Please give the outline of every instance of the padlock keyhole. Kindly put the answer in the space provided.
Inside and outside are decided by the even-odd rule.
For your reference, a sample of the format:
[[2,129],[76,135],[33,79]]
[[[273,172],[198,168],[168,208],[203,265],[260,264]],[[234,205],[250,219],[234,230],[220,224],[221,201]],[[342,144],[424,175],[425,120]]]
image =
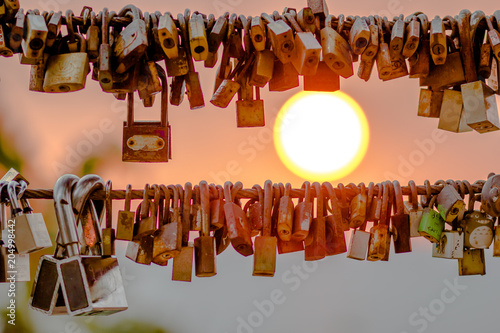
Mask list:
[[195,47],[194,51],[196,52],[194,53],[200,54],[204,52],[205,48],[203,46],[199,45],[200,46]]

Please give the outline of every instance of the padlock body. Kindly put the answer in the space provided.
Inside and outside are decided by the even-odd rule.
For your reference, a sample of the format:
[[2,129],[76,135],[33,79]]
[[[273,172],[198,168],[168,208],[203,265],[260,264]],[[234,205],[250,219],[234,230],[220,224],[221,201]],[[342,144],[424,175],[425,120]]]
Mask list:
[[270,50],[264,50],[256,52],[255,60],[250,77],[249,84],[255,86],[259,87],[263,87],[272,79],[275,60],[274,53]]
[[463,228],[465,236],[464,239],[464,243],[466,248],[485,249],[489,247],[493,241],[494,235],[494,219],[485,213],[478,211],[474,211],[471,213],[467,214],[461,222],[463,223]]
[[52,247],[52,242],[42,215],[43,214],[37,213],[31,214],[23,214],[18,216],[14,219],[16,228],[15,229],[15,245],[18,253],[23,254],[38,251],[47,248]]
[[319,224],[316,218],[311,221],[311,225],[309,233],[305,241],[304,240],[305,248],[305,261],[313,261],[323,259],[326,255],[326,229],[325,222]]
[[395,253],[404,253],[411,252],[412,250],[410,238],[411,234],[410,227],[409,215],[404,214],[400,215],[395,215],[391,217],[392,226],[395,231],[396,235],[394,238],[393,236]]
[[182,224],[176,221],[164,225],[156,232],[154,236],[153,251],[153,262],[159,264],[165,264],[168,260],[177,256],[180,252],[182,248]]
[[284,241],[289,241],[291,240],[293,224],[293,216],[294,208],[292,200],[289,196],[285,196],[280,199],[278,222],[277,229],[279,238]]
[[456,231],[444,231],[442,234],[439,242],[432,245],[432,256],[437,258],[456,259],[462,259],[464,254],[464,233]]
[[333,71],[327,66],[325,62],[321,61],[318,65],[317,71],[315,75],[304,75],[304,91],[321,91],[332,92],[336,91],[340,89],[340,78],[338,74]]
[[462,259],[459,259],[459,276],[474,275],[486,275],[485,265],[484,250],[482,249],[469,249],[464,251]]
[[283,64],[277,57],[274,62],[272,78],[269,82],[269,91],[285,91],[299,86],[299,82],[298,73],[293,65],[289,62]]
[[412,203],[408,201],[404,201],[404,213],[408,215],[409,215],[410,231],[410,237],[419,237],[421,236],[418,230],[423,213],[423,209],[420,203],[418,204],[417,209],[414,209]]
[[152,235],[148,235],[134,240],[129,242],[127,246],[126,253],[126,257],[134,261],[139,264],[150,265],[152,261],[153,251],[153,245],[154,239]]
[[321,45],[319,43],[311,32],[305,32],[301,33],[297,33],[295,36],[295,46],[294,50],[295,54],[292,59],[292,63],[297,71],[301,75],[315,75],[316,73],[322,49]]
[[271,277],[275,275],[276,260],[277,238],[270,236],[259,236],[255,238],[255,246],[254,261],[253,276],[267,276]]
[[116,239],[122,240],[126,240],[131,241],[133,237],[135,213],[130,211],[119,211],[118,216],[116,235]]
[[389,227],[383,224],[379,224],[372,227],[370,231],[370,238],[368,250],[367,259],[371,261],[376,261],[381,260],[385,258],[388,251],[388,247],[390,244],[390,237]]
[[208,277],[216,275],[215,243],[215,238],[207,236],[201,236],[195,239],[194,243],[195,257],[195,273],[197,277]]
[[290,253],[304,251],[304,241],[296,241],[292,239],[292,240],[287,242],[283,241],[278,238],[277,240],[277,244],[278,254]]
[[367,254],[369,243],[370,237],[370,233],[357,229],[351,230],[351,236],[349,245],[347,253],[347,257],[352,259],[361,260],[365,260]]
[[178,256],[177,255],[174,259],[172,271],[172,281],[178,281],[191,282],[192,275],[193,257],[194,248],[191,245],[186,247],[182,247],[182,249]]
[[117,59],[118,65],[116,69],[117,73],[122,73],[134,65],[135,65],[145,52],[148,46],[148,42],[147,37],[145,23],[143,20],[133,20],[125,29],[120,32],[120,34],[116,40],[114,47],[114,52]]
[[321,30],[321,37],[323,61],[336,73],[345,78],[347,78],[353,75],[353,68],[349,45],[345,39],[333,29],[328,27]]
[[253,254],[253,247],[252,241],[250,235],[250,230],[246,216],[242,209],[234,203],[230,202],[224,204],[224,209],[227,227],[228,229],[228,236],[235,250],[244,256],[248,256]]
[[238,82],[228,79],[224,79],[212,97],[210,101],[213,105],[223,108],[226,108],[240,88],[242,86]]
[[112,228],[104,228],[106,229],[102,229],[102,255],[105,256],[110,256],[115,255],[115,244],[114,246],[115,238],[115,230]]
[[476,81],[474,82],[468,83],[461,85],[462,95],[463,95],[464,109],[468,125],[479,133],[486,133],[500,129],[500,124],[495,94],[492,89],[487,86],[483,81]]
[[268,38],[270,38],[272,47],[277,58],[284,64],[290,62],[292,59],[294,50],[294,46],[293,33],[291,27],[286,24],[282,19],[268,24],[267,25]]
[[467,125],[466,120],[465,113],[463,109],[463,104],[462,95],[460,91],[445,89],[443,96],[443,100],[440,113],[438,127],[440,129],[449,131],[457,133],[462,132],[467,132],[472,131],[472,128]]
[[443,219],[447,222],[452,222],[458,216],[460,212],[463,208],[465,204],[463,200],[457,191],[454,187],[450,185],[445,185],[437,197],[437,205],[438,209]]
[[494,232],[494,239],[493,256],[496,257],[500,257],[500,226],[496,226]]
[[333,215],[330,215],[325,218],[325,225],[326,247],[326,255],[330,256],[340,254],[347,252],[347,247],[345,238],[344,229],[342,221],[336,221]]
[[435,91],[428,89],[421,89],[419,99],[418,111],[417,115],[423,117],[439,118],[443,100],[443,91]]
[[87,53],[81,52],[75,53],[67,53],[65,54],[53,55],[48,59],[46,69],[43,86],[43,91],[51,93],[60,93],[76,91],[85,88],[86,78],[90,70],[89,65],[89,59]]
[[357,228],[364,224],[366,220],[366,216],[367,194],[357,194],[351,201],[351,207],[350,212],[351,212],[349,224],[350,228]]
[[433,243],[437,243],[440,239],[443,231],[445,222],[441,216],[439,212],[438,212],[433,209],[425,209],[422,215],[418,230],[420,235],[424,237]]
[[429,86],[435,89],[441,89],[454,86],[459,85],[466,82],[465,77],[464,70],[462,65],[462,61],[459,52],[454,52],[449,54],[446,58],[446,62],[442,65],[437,66],[432,64],[430,66],[430,70],[428,75],[424,77],[420,77],[420,86]]
[[313,214],[313,204],[310,202],[301,202],[295,207],[294,214],[294,219],[293,224],[292,235],[291,239],[295,241],[301,241],[305,240],[309,232]]
[[178,56],[174,58],[169,58],[165,59],[165,63],[167,74],[169,77],[186,75],[189,71],[189,68],[187,56],[185,51],[182,47],[178,49]]
[[122,161],[129,162],[167,162],[169,159],[170,150],[169,139],[170,126],[162,126],[160,122],[156,122],[140,121],[130,125],[124,122],[123,132]]

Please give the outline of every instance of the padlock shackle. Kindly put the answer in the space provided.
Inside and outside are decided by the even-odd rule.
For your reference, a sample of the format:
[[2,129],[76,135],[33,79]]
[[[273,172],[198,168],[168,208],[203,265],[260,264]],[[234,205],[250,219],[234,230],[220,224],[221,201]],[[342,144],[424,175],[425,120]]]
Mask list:
[[467,209],[468,212],[470,213],[474,211],[475,200],[475,196],[474,191],[472,186],[467,180],[463,180],[463,182],[467,188],[468,192],[469,198]]
[[399,181],[395,180],[392,183],[394,187],[394,193],[395,199],[394,204],[393,206],[395,211],[395,215],[399,216],[404,214],[404,203],[402,191]]
[[160,225],[164,225],[169,223],[173,221],[170,221],[170,204],[171,206],[170,199],[171,197],[169,188],[163,184],[159,186],[161,187],[160,188],[163,193],[165,201],[164,200],[163,215],[163,221],[160,221]]
[[381,211],[380,220],[380,224],[385,225],[387,225],[387,220],[389,205],[389,198],[390,190],[388,182],[383,182],[382,185],[383,189],[382,200]]
[[65,16],[67,29],[70,44],[75,42],[75,35],[73,21],[73,17],[74,15],[72,10],[70,9],[69,8],[66,12]]
[[125,194],[125,204],[124,208],[126,212],[130,211],[131,207],[132,193],[132,186],[131,184],[127,184]]
[[345,18],[344,14],[339,14],[337,22],[337,33],[342,36],[342,33],[344,28],[345,22]]
[[111,229],[112,227],[112,200],[111,198],[112,184],[111,180],[108,180],[105,185],[105,194],[106,200],[105,198],[106,212],[105,225],[106,229]]
[[21,206],[19,205],[18,198],[18,194],[16,190],[16,188],[19,184],[17,181],[13,180],[8,183],[7,187],[7,191],[11,207],[11,213],[12,217],[16,217],[20,215],[22,212]]
[[322,186],[327,192],[331,203],[331,207],[330,208],[327,201],[326,207],[328,211],[329,210],[333,217],[336,222],[341,223],[342,219],[343,219],[341,209],[339,205],[338,198],[336,194],[332,184],[329,182],[323,182]]
[[105,7],[101,13],[102,13],[102,19],[101,17],[102,22],[101,31],[102,38],[101,43],[104,44],[108,44],[109,42],[109,24],[110,20],[108,8]]
[[59,236],[60,244],[65,248],[66,252],[69,257],[75,256],[80,253],[78,235],[75,215],[73,211],[72,198],[72,190],[79,180],[79,177],[67,173],[59,178],[54,186],[53,197],[56,215],[59,228]]
[[[104,190],[105,186],[105,182],[100,176],[93,174],[88,174],[81,178],[75,186],[72,195],[72,206],[76,214],[76,218],[77,224],[80,219],[82,213],[86,204],[90,197],[95,191]],[[102,219],[104,211],[105,205],[105,200],[97,200],[91,199],[95,206],[97,215],[99,219]]]
[[284,16],[289,23],[296,32],[297,33],[303,33],[304,31],[300,26],[294,17],[289,13],[285,13]]
[[208,184],[206,181],[201,181],[199,184],[200,197],[201,219],[201,237],[210,237],[210,194]]
[[418,210],[418,195],[416,185],[414,181],[412,180],[411,179],[408,183],[408,185],[410,188],[410,197],[409,195],[410,201],[414,210]]
[[272,219],[273,197],[273,184],[270,180],[266,180],[264,186],[264,192],[263,213],[263,217],[262,236],[271,236],[272,224]]

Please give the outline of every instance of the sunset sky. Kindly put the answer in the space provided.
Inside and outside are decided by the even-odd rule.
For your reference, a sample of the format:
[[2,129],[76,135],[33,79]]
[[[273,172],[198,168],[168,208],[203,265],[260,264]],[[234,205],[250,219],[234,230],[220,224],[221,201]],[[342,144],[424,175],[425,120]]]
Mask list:
[[[480,277],[460,277],[457,282],[458,262],[432,258],[430,242],[422,238],[413,239],[413,253],[397,255],[391,253],[390,262],[357,262],[340,255],[312,263],[304,263],[303,253],[278,256],[275,278],[252,277],[253,257],[243,257],[230,248],[218,257],[218,275],[212,278],[194,278],[192,283],[171,282],[171,263],[166,267],[137,265],[125,257],[125,242],[117,242],[117,254],[127,286],[128,311],[91,321],[104,326],[130,318],[153,322],[174,333],[333,332],[388,332],[392,333],[492,331],[498,324],[491,310],[499,296],[500,259],[492,257],[491,249],[485,251],[487,275]],[[142,189],[145,183],[172,184],[197,183],[202,180],[219,184],[227,180],[242,181],[246,189],[257,183],[263,185],[266,179],[299,187],[304,180],[291,172],[280,160],[273,144],[273,125],[279,109],[292,96],[302,90],[302,86],[285,92],[269,92],[267,86],[260,91],[264,101],[266,128],[237,128],[234,102],[226,109],[215,108],[210,102],[216,69],[205,69],[200,61],[194,65],[200,73],[206,107],[191,111],[186,97],[180,107],[169,106],[169,121],[172,127],[173,159],[166,164],[121,163],[122,124],[126,117],[126,103],[102,91],[98,83],[87,76],[87,87],[82,91],[65,94],[46,94],[28,91],[30,66],[20,65],[16,54],[13,58],[0,58],[0,104],[2,137],[12,138],[11,146],[29,161],[24,174],[31,181],[30,188],[52,188],[58,177],[65,173],[80,170],[82,162],[95,155],[106,156],[97,166],[96,172],[105,180],[112,179],[114,189],[124,189],[129,182],[136,189]],[[421,186],[424,180],[452,179],[473,181],[486,178],[489,172],[497,172],[500,158],[497,154],[500,131],[481,135],[475,131],[459,134],[437,130],[438,119],[416,117],[420,88],[416,79],[403,78],[386,82],[379,81],[375,67],[370,81],[366,83],[355,75],[348,79],[341,79],[341,90],[355,100],[366,113],[370,134],[367,154],[357,169],[333,183],[355,183],[398,179],[403,186],[411,179]],[[360,1],[329,2],[330,14],[361,15],[379,14],[390,17],[422,11],[431,19],[435,16],[457,15],[461,9],[483,10],[488,16],[498,9],[493,1],[364,0]],[[290,0],[286,2],[272,0],[156,1],[136,2],[143,11],[169,11],[175,15],[187,8],[218,16],[226,11],[253,16],[287,7],[301,9],[307,1]],[[26,308],[17,311],[29,311],[40,332],[85,332],[85,318],[48,317]],[[95,0],[21,0],[23,9],[74,11],[78,15],[85,4],[101,11],[104,2]],[[275,299],[275,305],[258,327],[242,328],[242,321],[248,323],[261,306]],[[420,309],[436,306],[444,293],[455,300],[445,304],[444,310],[425,319]],[[154,109],[136,108],[137,119],[159,119],[159,101],[158,97]],[[105,3],[110,10],[119,11],[128,1],[110,0]],[[6,304],[6,289],[0,285],[0,306]],[[325,142],[323,153],[328,155],[330,148],[343,142]],[[123,201],[114,202],[114,210],[123,209]],[[463,287],[446,292],[446,288],[457,283]]]

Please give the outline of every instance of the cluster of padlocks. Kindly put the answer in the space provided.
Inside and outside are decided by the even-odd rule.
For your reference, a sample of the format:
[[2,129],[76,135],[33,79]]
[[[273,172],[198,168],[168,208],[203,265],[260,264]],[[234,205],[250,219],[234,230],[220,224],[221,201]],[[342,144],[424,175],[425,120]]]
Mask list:
[[[340,77],[348,78],[354,74],[353,62],[359,62],[357,75],[367,82],[376,62],[379,78],[384,81],[407,76],[420,79],[421,91],[418,112],[419,116],[439,118],[438,128],[455,132],[476,130],[481,133],[498,130],[500,125],[495,97],[500,91],[498,80],[500,52],[500,10],[488,17],[481,11],[471,13],[465,9],[456,16],[436,17],[430,21],[424,13],[396,17],[390,22],[386,17],[330,15],[325,0],[307,0],[307,6],[298,11],[290,8],[254,17],[226,13],[218,18],[188,10],[174,18],[169,12],[142,13],[136,6],[128,5],[116,13],[104,9],[98,13],[85,6],[78,18],[69,9],[63,17],[61,12],[22,11],[17,0],[9,0],[0,5],[0,54],[6,57],[18,53],[22,64],[32,65],[29,90],[44,92],[68,92],[83,89],[92,63],[92,78],[98,81],[103,91],[112,93],[119,99],[128,99],[130,113],[124,126],[123,161],[167,162],[171,157],[170,134],[167,113],[167,104],[180,105],[186,93],[192,110],[206,105],[194,62],[203,62],[205,67],[213,68],[219,63],[216,74],[214,91],[210,101],[214,105],[225,109],[237,94],[236,109],[238,127],[264,126],[264,107],[258,90],[268,85],[270,91],[283,91],[299,86],[299,76],[303,77],[304,89],[314,91],[335,91],[340,89]],[[135,122],[133,114],[133,94],[136,90],[145,107],[152,107],[156,93],[161,92],[162,113],[160,122]],[[61,24],[66,24],[67,35],[61,33]],[[172,78],[168,95],[168,77]],[[222,56],[217,54],[222,45]],[[159,63],[165,61],[165,70]]]
[[[468,181],[438,181],[432,186],[428,180],[418,188],[412,180],[403,188],[398,181],[363,184],[338,184],[335,189],[331,183],[304,182],[300,189],[292,189],[291,184],[273,183],[268,179],[262,188],[259,184],[245,190],[241,182],[216,185],[202,181],[194,186],[189,182],[184,185],[146,185],[143,191],[132,190],[131,184],[125,190],[113,191],[111,181],[106,182],[98,175],[87,175],[81,178],[73,175],[61,175],[52,190],[29,190],[25,179],[12,169],[0,182],[3,233],[0,278],[5,283],[12,271],[29,279],[29,265],[17,264],[30,253],[53,247],[42,214],[33,214],[27,198],[53,198],[59,228],[54,255],[43,255],[40,259],[30,299],[30,307],[48,314],[90,315],[95,314],[106,315],[125,310],[127,306],[122,278],[115,253],[115,240],[127,241],[126,257],[140,264],[166,266],[171,262],[173,281],[191,281],[193,266],[197,277],[209,277],[217,274],[216,257],[230,245],[242,256],[253,256],[253,275],[273,277],[275,273],[276,255],[303,251],[305,260],[312,261],[345,253],[351,260],[388,261],[392,246],[395,254],[412,252],[411,238],[423,236],[432,243],[432,257],[459,260],[459,275],[485,275],[484,250],[493,244],[493,256],[500,257],[500,226],[495,226],[496,217],[500,216],[500,175],[491,174],[486,181],[478,181],[471,185]],[[124,210],[120,210],[115,224],[112,218],[112,200],[125,199]],[[131,200],[142,198],[135,212],[131,210]],[[11,217],[5,217],[5,205],[10,207]],[[345,234],[348,230],[351,234],[348,245]],[[481,201],[480,209],[474,204]],[[468,194],[468,205],[464,200]]]

